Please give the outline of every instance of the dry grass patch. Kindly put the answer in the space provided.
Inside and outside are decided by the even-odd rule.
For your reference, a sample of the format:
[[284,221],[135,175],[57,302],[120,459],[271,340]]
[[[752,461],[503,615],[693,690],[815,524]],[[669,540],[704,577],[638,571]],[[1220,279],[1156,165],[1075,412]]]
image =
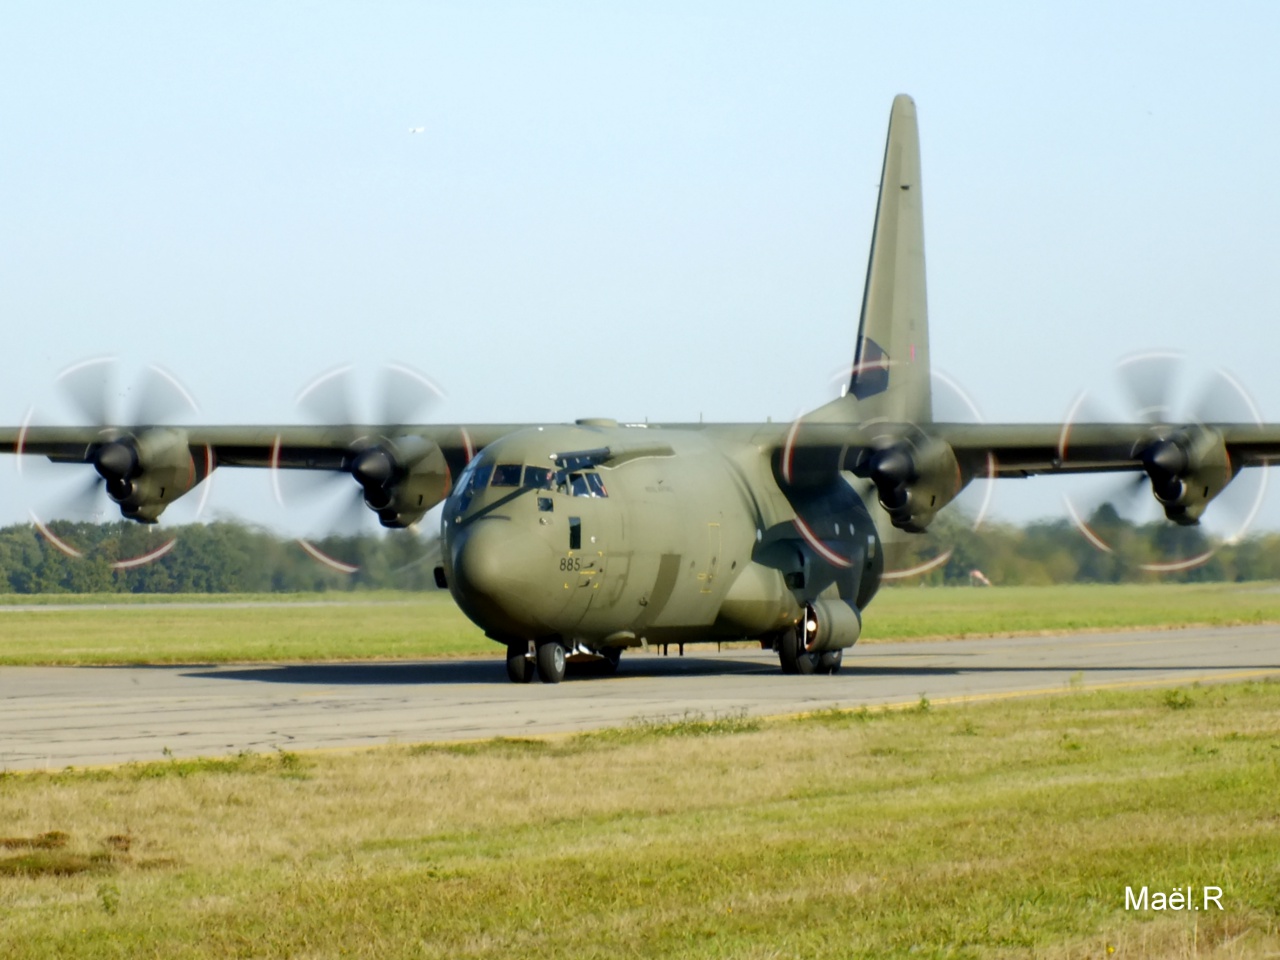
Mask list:
[[[1174,707],[1165,692],[1071,692],[1046,700],[896,711],[821,711],[807,718],[763,723],[736,715],[650,719],[619,732],[540,740],[391,748],[349,755],[271,755],[126,766],[117,770],[18,775],[0,778],[0,822],[15,841],[65,835],[64,851],[108,855],[102,872],[0,874],[0,954],[7,957],[100,956],[746,957],[955,956],[1142,956],[1264,956],[1280,946],[1280,683],[1185,689]],[[1125,913],[1123,888],[1221,884],[1226,912],[1185,915]],[[0,857],[47,852],[14,846]]]

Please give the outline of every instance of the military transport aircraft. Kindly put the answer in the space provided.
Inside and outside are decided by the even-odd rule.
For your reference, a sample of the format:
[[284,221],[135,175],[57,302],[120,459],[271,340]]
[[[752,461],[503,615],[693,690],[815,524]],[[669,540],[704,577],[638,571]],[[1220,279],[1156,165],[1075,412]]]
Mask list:
[[893,102],[852,373],[842,396],[791,424],[630,424],[601,419],[542,425],[428,425],[24,427],[0,429],[0,450],[94,467],[124,516],[148,524],[220,467],[348,472],[384,526],[407,527],[442,502],[442,564],[435,573],[468,617],[505,648],[510,680],[560,682],[568,656],[596,656],[608,669],[628,646],[751,639],[777,651],[784,674],[834,673],[859,636],[864,612],[880,586],[887,560],[975,478],[1110,471],[1144,475],[1169,521],[1190,526],[1242,468],[1280,459],[1280,427],[1253,423],[1163,423],[983,424],[934,422],[926,307],[919,146],[914,102],[903,94]]

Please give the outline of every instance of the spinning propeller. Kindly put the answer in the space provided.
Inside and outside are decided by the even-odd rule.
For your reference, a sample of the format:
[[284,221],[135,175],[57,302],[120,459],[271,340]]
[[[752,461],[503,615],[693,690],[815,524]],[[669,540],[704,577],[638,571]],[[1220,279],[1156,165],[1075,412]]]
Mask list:
[[[295,405],[310,420],[351,431],[350,452],[343,460],[343,472],[286,469],[277,455],[272,458],[271,481],[277,502],[286,506],[302,501],[327,500],[328,518],[318,526],[325,536],[353,537],[368,529],[369,510],[375,513],[384,527],[408,527],[416,532],[422,515],[447,492],[448,474],[440,449],[407,428],[421,422],[431,407],[445,396],[441,389],[422,373],[404,365],[388,364],[379,371],[373,391],[376,397],[373,417],[364,416],[352,398],[360,391],[352,365],[341,366],[315,377],[298,392]],[[359,565],[331,555],[317,544],[317,537],[302,537],[297,542],[306,553],[329,568],[349,574],[359,571]]]
[[[117,389],[118,363],[113,357],[97,357],[66,368],[54,380],[58,406],[68,411],[74,420],[98,426],[100,439],[86,452],[96,474],[87,481],[45,458],[16,457],[15,464],[33,502],[29,511],[35,525],[53,547],[74,558],[84,557],[90,548],[73,543],[67,535],[60,536],[50,525],[60,519],[101,521],[109,518],[117,506],[122,516],[149,524],[156,524],[164,510],[211,473],[213,455],[205,449],[203,458],[191,454],[184,431],[175,424],[184,416],[198,412],[198,406],[189,391],[169,372],[154,364],[143,369],[130,388]],[[157,559],[174,547],[175,539],[169,536],[159,543],[149,542],[142,551],[109,562],[113,569],[130,569]],[[183,521],[192,522],[201,515],[210,489],[204,484],[192,510],[184,510]],[[16,450],[21,454],[26,431],[41,418],[33,405],[24,418]],[[118,409],[127,402],[128,414],[122,417]]]
[[[1231,460],[1214,424],[1263,422],[1258,409],[1239,381],[1222,368],[1193,376],[1180,353],[1149,352],[1122,359],[1114,369],[1112,379],[1081,392],[1067,412],[1059,445],[1060,457],[1069,463],[1073,431],[1085,423],[1139,422],[1150,428],[1131,453],[1142,469],[1128,476],[1095,479],[1085,493],[1063,497],[1069,517],[1088,542],[1100,551],[1147,572],[1166,573],[1186,570],[1207,562],[1222,544],[1234,544],[1244,537],[1262,505],[1266,486],[1266,466],[1242,472]],[[1215,543],[1197,524],[1210,501],[1219,537]],[[1130,529],[1162,522],[1152,536],[1139,536]],[[1162,524],[1165,518],[1177,526]]]

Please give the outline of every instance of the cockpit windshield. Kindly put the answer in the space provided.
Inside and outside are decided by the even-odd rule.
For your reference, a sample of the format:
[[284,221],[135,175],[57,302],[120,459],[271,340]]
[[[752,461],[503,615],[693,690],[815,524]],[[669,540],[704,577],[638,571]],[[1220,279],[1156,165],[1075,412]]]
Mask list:
[[555,471],[549,468],[543,467],[527,466],[524,470],[523,486],[527,488],[542,489],[552,489],[554,485]]
[[[505,495],[504,500],[511,497],[515,488],[549,491],[574,497],[605,498],[609,495],[600,476],[597,472],[583,471],[568,472],[548,467],[522,464],[497,464],[477,458],[471,462],[460,477],[457,492],[457,513],[466,512],[477,497],[487,488],[511,488],[513,492]],[[539,501],[543,511],[552,509],[550,500],[544,498]]]
[[523,467],[519,464],[498,464],[493,469],[492,487],[516,487],[520,486]]

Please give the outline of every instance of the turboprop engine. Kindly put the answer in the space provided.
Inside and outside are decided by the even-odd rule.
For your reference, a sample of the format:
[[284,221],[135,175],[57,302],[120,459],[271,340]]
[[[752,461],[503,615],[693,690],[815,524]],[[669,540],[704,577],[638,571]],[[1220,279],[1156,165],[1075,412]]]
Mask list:
[[1154,441],[1140,451],[1139,458],[1150,479],[1153,494],[1163,508],[1168,519],[1182,525],[1194,525],[1198,522],[1208,503],[1222,491],[1235,475],[1221,434],[1207,426],[1189,425]]
[[877,491],[880,504],[890,516],[893,526],[908,532],[923,532],[939,510],[959,494],[966,482],[950,444],[936,438],[925,436],[918,439],[897,439],[883,446],[862,451],[853,469],[855,475],[871,480]]
[[207,476],[212,466],[205,457],[201,464],[193,456],[184,430],[173,428],[151,428],[136,434],[128,433],[102,443],[90,454],[90,459],[105,482],[107,493],[120,507],[123,516],[143,523],[155,523],[168,505],[186,493]]
[[446,498],[450,487],[450,476],[443,452],[437,444],[418,436],[411,435],[394,438],[381,438],[357,451],[350,462],[349,470],[361,487],[366,505],[377,513],[380,521],[385,527],[402,528],[419,521],[426,512]]

